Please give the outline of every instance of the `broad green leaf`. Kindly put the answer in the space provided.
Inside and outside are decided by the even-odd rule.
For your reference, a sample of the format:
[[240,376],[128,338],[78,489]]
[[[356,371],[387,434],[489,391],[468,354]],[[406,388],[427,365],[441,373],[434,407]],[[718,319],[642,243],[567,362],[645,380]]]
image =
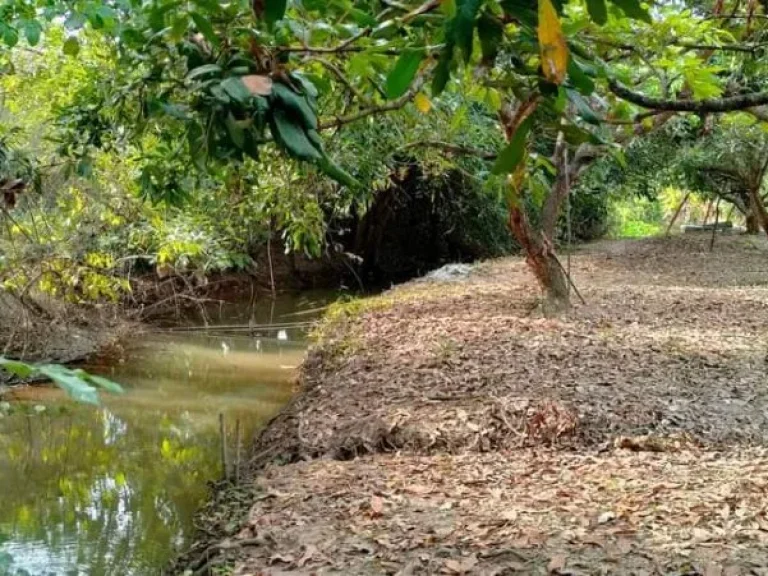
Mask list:
[[191,12],[190,16],[199,32],[210,42],[217,47],[220,41],[211,23],[206,17],[197,12]]
[[722,95],[723,89],[720,85],[720,81],[713,70],[702,67],[698,68],[686,70],[683,75],[686,81],[692,90],[694,98],[699,99],[716,98]]
[[327,155],[323,153],[323,156],[318,163],[318,167],[322,170],[322,172],[336,181],[350,188],[360,188],[361,186],[360,182],[332,161]]
[[222,72],[222,67],[216,64],[206,64],[193,69],[187,75],[187,80],[193,80],[199,78],[203,76],[220,75]]
[[99,404],[99,399],[97,390],[72,371],[62,366],[56,365],[43,365],[38,368],[39,372],[48,377],[74,399],[81,402],[97,405]]
[[641,5],[639,0],[610,0],[623,11],[627,17],[634,19],[643,21],[648,23],[652,23],[652,19],[649,12]]
[[501,6],[506,13],[518,20],[524,25],[530,28],[535,28],[538,24],[538,13],[536,7],[536,3],[528,0],[501,0]]
[[74,9],[70,14],[66,20],[65,19],[64,25],[67,30],[77,30],[81,29],[85,25],[86,21],[85,15]]
[[322,155],[309,139],[303,125],[291,118],[281,109],[277,108],[273,112],[270,125],[271,131],[277,143],[293,157],[301,160],[310,161],[317,161],[321,159]]
[[72,372],[86,381],[95,385],[98,387],[115,394],[124,394],[125,390],[118,383],[103,377],[89,373],[79,369]]
[[386,94],[389,99],[395,99],[406,93],[418,71],[420,65],[425,55],[424,51],[420,50],[406,51],[399,57],[392,70],[389,74],[386,81]]
[[477,24],[478,34],[480,40],[483,63],[489,66],[493,64],[500,49],[500,46],[503,39],[504,25],[496,16],[486,10],[479,19]]
[[604,141],[592,133],[574,124],[569,124],[559,128],[564,133],[565,141],[572,145],[577,146],[586,142],[596,145],[601,145],[606,143]]
[[267,24],[271,26],[272,25],[283,18],[287,7],[287,0],[265,0],[266,2],[264,14]]
[[188,15],[184,14],[181,14],[173,20],[173,23],[171,27],[171,34],[174,39],[178,41],[184,38],[186,34],[189,27],[189,22]]
[[18,33],[16,29],[10,26],[6,25],[3,32],[3,42],[10,48],[15,47],[18,43],[19,38]]
[[252,97],[251,93],[242,81],[240,77],[230,77],[222,81],[219,85],[232,99],[241,104],[247,103]]
[[473,50],[473,41],[475,24],[475,20],[484,0],[457,0],[457,9],[453,29],[455,43],[464,56],[465,62],[470,62]]
[[39,42],[41,37],[42,27],[37,20],[27,20],[24,25],[24,33],[28,43],[32,46],[36,46]]
[[566,91],[568,99],[569,99],[576,109],[580,117],[585,121],[591,124],[599,125],[601,121],[599,117],[597,116],[583,96],[578,92],[568,88]]
[[538,0],[539,4],[538,21],[538,37],[542,70],[547,81],[558,85],[562,83],[565,77],[568,63],[568,48],[563,34],[558,16],[551,0]]
[[516,130],[510,142],[502,151],[499,155],[492,169],[492,174],[497,175],[513,173],[525,155],[527,136],[532,124],[532,117],[529,117],[520,124]]
[[32,375],[35,371],[34,367],[26,363],[12,360],[0,357],[0,366],[9,372],[21,378],[26,378]]
[[80,46],[78,39],[75,37],[70,37],[64,42],[62,50],[64,54],[70,56],[75,57],[79,54]]
[[445,32],[446,42],[440,54],[437,66],[435,68],[433,74],[432,87],[431,85],[433,95],[439,95],[445,88],[450,79],[451,71],[453,64],[455,45],[454,37],[455,19],[451,19],[446,23]]
[[607,8],[604,0],[587,0],[587,6],[589,14],[593,21],[599,25],[604,25],[607,21]]
[[245,132],[234,117],[230,112],[225,119],[225,124],[230,137],[237,148],[243,149],[245,145]]
[[587,96],[591,95],[595,89],[594,81],[587,75],[575,59],[571,56],[569,60],[567,71],[570,82],[581,93]]

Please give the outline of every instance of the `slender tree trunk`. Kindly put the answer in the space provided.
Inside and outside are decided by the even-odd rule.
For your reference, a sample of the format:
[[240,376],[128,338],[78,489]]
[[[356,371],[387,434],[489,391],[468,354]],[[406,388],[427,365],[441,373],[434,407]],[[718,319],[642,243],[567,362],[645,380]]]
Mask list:
[[745,216],[746,226],[746,230],[747,234],[756,235],[760,233],[760,227],[758,219],[756,213],[752,210],[748,210]]
[[750,212],[755,216],[763,230],[768,234],[768,212],[766,209],[759,192],[759,185],[750,187],[749,193],[750,195]]
[[687,203],[691,193],[687,192],[675,212],[665,232],[665,236],[669,236],[672,229],[686,203]]
[[534,230],[528,220],[522,207],[519,202],[510,202],[508,226],[525,253],[527,263],[545,294],[546,299],[544,308],[546,314],[554,314],[567,308],[569,300],[568,281],[564,272],[557,259],[552,247],[542,234]]
[[[557,180],[545,201],[542,216],[542,224],[537,230],[532,227],[526,215],[524,206],[518,194],[519,183],[516,175],[511,176],[508,185],[513,188],[510,193],[508,227],[525,253],[527,263],[545,294],[544,312],[548,315],[557,313],[568,307],[569,301],[568,279],[554,252],[552,235],[555,229],[561,203],[568,190],[564,183],[569,182],[563,172],[565,168],[563,160],[565,145],[563,136],[559,133],[555,153],[555,162],[560,169]],[[508,106],[503,107],[500,116],[507,142],[511,140],[520,124],[535,110],[539,99],[535,97],[519,104],[515,110]]]

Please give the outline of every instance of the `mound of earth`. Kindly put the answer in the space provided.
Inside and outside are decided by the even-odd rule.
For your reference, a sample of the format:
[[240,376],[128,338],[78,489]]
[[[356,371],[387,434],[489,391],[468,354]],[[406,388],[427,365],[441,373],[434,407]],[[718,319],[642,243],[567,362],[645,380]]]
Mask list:
[[251,509],[222,541],[209,547],[196,569],[226,564],[237,574],[329,573],[350,574],[720,574],[768,574],[768,260],[768,248],[763,240],[723,237],[709,253],[707,237],[596,244],[579,251],[572,259],[573,277],[586,301],[555,320],[539,316],[537,289],[519,258],[484,263],[463,281],[411,283],[328,319],[302,370],[302,388],[293,403],[256,439]]

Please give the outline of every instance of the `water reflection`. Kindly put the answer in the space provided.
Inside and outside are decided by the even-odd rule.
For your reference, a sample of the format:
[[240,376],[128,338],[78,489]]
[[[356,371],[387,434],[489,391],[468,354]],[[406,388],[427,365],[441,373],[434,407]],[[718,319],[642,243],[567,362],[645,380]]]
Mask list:
[[[207,482],[221,476],[218,415],[223,412],[232,429],[238,418],[247,436],[272,416],[291,398],[293,370],[303,357],[304,347],[299,330],[285,330],[278,339],[278,331],[260,336],[192,334],[158,334],[131,345],[124,360],[112,366],[99,366],[94,370],[112,377],[129,388],[125,396],[105,398],[105,406],[96,409],[71,403],[53,388],[32,388],[17,393],[17,399],[31,408],[0,418],[0,575],[35,574],[158,574],[175,551],[191,538],[193,514],[207,495]],[[30,407],[42,404],[47,408],[39,413]]]

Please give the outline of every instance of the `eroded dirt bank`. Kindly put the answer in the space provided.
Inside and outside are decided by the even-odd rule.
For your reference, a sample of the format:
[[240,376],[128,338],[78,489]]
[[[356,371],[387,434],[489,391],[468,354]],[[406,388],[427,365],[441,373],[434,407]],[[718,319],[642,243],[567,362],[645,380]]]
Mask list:
[[[193,561],[193,572],[221,566],[237,575],[303,573],[376,574],[768,574],[768,249],[763,239],[723,237],[709,253],[707,237],[635,242],[604,242],[586,248],[573,257],[574,278],[586,300],[561,319],[543,319],[537,311],[535,287],[521,260],[508,259],[482,265],[466,280],[457,282],[415,282],[331,316],[303,368],[301,393],[254,444],[253,484],[225,496],[209,510],[230,535]],[[235,523],[236,508],[247,512]]]

